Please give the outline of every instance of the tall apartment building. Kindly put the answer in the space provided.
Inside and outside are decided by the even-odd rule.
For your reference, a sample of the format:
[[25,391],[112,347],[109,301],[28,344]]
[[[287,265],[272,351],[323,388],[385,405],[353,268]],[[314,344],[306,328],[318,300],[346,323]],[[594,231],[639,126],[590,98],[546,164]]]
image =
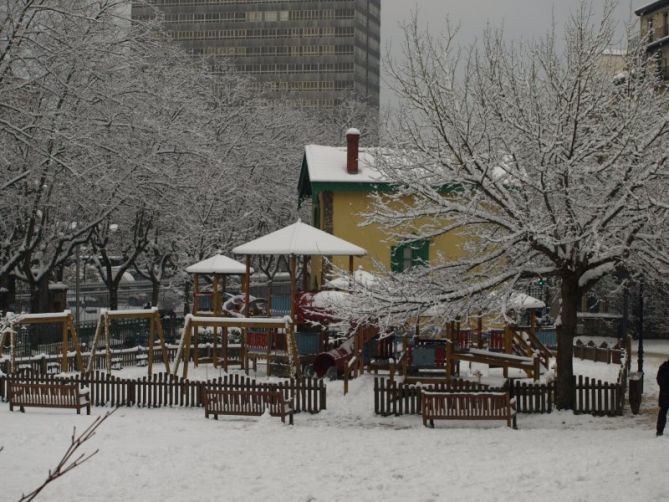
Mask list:
[[209,57],[223,56],[231,58],[238,70],[253,77],[257,90],[279,95],[304,107],[331,107],[353,95],[375,107],[379,107],[380,0],[145,0],[133,1],[132,14],[134,19],[148,19],[156,15],[156,9],[163,13],[166,29],[180,44],[194,55]]
[[640,35],[647,44],[647,51],[658,54],[658,62],[659,68],[665,80],[669,80],[669,0],[658,0],[637,9],[634,13],[640,17]]

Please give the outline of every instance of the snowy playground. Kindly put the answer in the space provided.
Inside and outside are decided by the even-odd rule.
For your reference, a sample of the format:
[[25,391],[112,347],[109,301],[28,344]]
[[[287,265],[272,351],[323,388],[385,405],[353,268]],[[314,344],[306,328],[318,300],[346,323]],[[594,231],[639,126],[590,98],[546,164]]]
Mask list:
[[[328,408],[317,414],[297,413],[292,428],[274,417],[222,417],[218,420],[205,420],[202,408],[121,408],[100,426],[95,436],[81,448],[81,453],[100,450],[91,460],[46,487],[39,499],[52,501],[141,500],[189,501],[202,500],[245,500],[328,501],[351,500],[494,500],[666,500],[666,439],[654,437],[657,388],[653,378],[659,363],[669,355],[669,343],[661,341],[646,342],[644,399],[640,415],[631,415],[627,406],[622,417],[596,417],[565,412],[538,415],[519,414],[517,431],[500,422],[449,421],[431,429],[423,427],[419,416],[383,417],[373,414],[372,376],[365,375],[351,382],[348,395],[343,394],[341,381],[328,382]],[[71,410],[28,408],[24,414],[0,407],[2,428],[0,462],[2,500],[16,500],[42,482],[68,446],[73,427],[80,431],[110,408],[93,407],[93,416],[77,415]],[[575,371],[606,379],[615,378],[616,366],[575,359]],[[206,364],[194,370],[193,378],[213,378],[221,371]],[[141,368],[127,368],[124,376],[131,377]]]

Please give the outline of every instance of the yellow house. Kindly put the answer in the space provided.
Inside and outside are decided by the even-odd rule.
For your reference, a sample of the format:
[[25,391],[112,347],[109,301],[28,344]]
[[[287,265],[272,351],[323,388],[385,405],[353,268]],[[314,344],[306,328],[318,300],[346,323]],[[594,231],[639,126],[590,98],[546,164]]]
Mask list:
[[[362,226],[363,218],[362,214],[373,210],[371,194],[375,192],[387,192],[393,189],[391,184],[375,167],[375,154],[380,150],[359,148],[359,131],[351,128],[346,134],[347,146],[306,145],[303,159],[298,188],[300,201],[312,199],[312,225],[366,249],[368,254],[357,263],[366,269],[373,270],[375,260],[389,270],[400,271],[419,264],[463,255],[463,239],[455,234],[441,236],[432,241],[417,240],[409,244],[399,245],[386,230],[376,224]],[[314,261],[312,275],[317,285],[323,282],[322,271]],[[335,257],[333,261],[336,266],[345,269],[349,266],[343,259]],[[384,150],[384,155],[389,155],[388,150]]]

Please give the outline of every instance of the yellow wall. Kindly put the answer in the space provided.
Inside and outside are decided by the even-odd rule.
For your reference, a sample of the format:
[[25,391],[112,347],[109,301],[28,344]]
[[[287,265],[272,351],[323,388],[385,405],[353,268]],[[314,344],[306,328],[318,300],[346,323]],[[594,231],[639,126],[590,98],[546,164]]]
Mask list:
[[649,21],[652,21],[652,26],[653,30],[652,41],[663,37],[669,35],[669,25],[665,25],[665,13],[669,12],[669,6],[667,6],[652,12],[650,12],[640,17],[640,32],[642,37],[646,36],[649,30]]
[[[334,235],[366,249],[368,253],[365,257],[354,259],[354,267],[362,266],[365,270],[374,270],[373,260],[381,263],[390,271],[390,249],[394,242],[387,241],[388,234],[378,225],[358,226],[362,219],[360,213],[371,211],[371,200],[368,192],[334,192],[333,197],[333,231]],[[464,239],[456,234],[451,234],[447,236],[441,236],[431,242],[429,252],[430,263],[435,264],[440,253],[448,260],[465,254],[461,248]],[[344,269],[348,269],[348,257],[335,257],[334,262],[336,266]],[[320,228],[324,228],[325,210],[321,204],[321,215]],[[320,267],[314,262],[314,276],[318,276]]]
[[[640,17],[640,33],[643,38],[649,33],[649,21],[652,21],[652,36],[649,41],[651,43],[665,37],[669,36],[669,5],[662,8],[644,15]],[[663,79],[669,79],[669,45],[666,44],[653,50],[659,51],[659,65],[663,72]]]

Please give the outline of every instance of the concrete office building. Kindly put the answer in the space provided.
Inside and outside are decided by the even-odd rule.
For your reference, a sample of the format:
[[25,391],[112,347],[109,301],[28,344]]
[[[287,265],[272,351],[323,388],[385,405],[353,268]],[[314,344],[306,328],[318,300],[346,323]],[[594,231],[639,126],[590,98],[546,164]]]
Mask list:
[[179,43],[194,55],[209,57],[223,56],[231,58],[239,71],[254,77],[254,86],[260,91],[280,95],[303,107],[332,107],[353,95],[378,109],[379,103],[380,0],[146,0],[133,2],[132,15],[134,19],[150,19],[159,10],[164,17],[165,27]]

